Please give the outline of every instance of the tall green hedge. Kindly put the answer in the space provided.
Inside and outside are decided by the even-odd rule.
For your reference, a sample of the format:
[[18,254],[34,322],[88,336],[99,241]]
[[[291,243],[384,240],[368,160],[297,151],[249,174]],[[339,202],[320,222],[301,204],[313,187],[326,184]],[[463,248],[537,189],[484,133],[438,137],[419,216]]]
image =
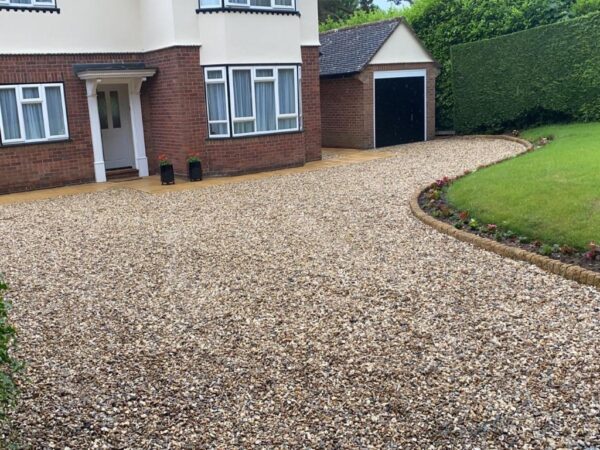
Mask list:
[[585,121],[600,120],[600,12],[583,17],[487,40],[454,46],[451,50],[456,130],[461,133],[486,132],[497,132],[512,128],[520,128],[545,122]]

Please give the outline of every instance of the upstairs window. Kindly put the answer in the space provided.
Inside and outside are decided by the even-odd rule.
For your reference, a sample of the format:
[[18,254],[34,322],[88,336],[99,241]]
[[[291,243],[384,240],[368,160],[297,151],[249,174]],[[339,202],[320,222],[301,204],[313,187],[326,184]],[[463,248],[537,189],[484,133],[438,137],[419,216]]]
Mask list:
[[301,124],[299,86],[299,66],[258,66],[256,67],[231,67],[228,72],[223,68],[207,68],[205,72],[207,105],[210,137],[249,136],[299,130]]
[[290,11],[288,10],[296,11],[296,0],[199,0],[200,9],[210,9],[221,8],[225,9],[229,8],[234,9],[246,9],[269,10],[279,10]]
[[42,142],[56,140],[63,140],[69,138],[63,84],[43,84],[31,85],[16,85],[6,86],[0,85],[0,136],[2,145]]
[[18,7],[25,8],[56,8],[56,0],[0,0],[0,6]]

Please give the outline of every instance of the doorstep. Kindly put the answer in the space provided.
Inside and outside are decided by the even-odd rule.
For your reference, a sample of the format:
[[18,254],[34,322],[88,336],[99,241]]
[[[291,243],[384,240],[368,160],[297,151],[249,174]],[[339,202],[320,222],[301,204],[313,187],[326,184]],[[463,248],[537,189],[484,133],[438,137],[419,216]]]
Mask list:
[[133,189],[155,195],[199,189],[210,187],[244,182],[321,170],[345,165],[356,164],[392,157],[396,154],[391,151],[340,149],[325,148],[322,152],[323,160],[310,162],[300,167],[276,170],[236,176],[206,178],[202,181],[196,182],[191,182],[183,178],[176,178],[176,184],[166,186],[161,184],[160,176],[156,175],[137,179],[121,181],[110,181],[103,183],[92,183],[39,190],[10,194],[0,195],[0,205],[35,201],[67,196],[84,194],[119,189]]

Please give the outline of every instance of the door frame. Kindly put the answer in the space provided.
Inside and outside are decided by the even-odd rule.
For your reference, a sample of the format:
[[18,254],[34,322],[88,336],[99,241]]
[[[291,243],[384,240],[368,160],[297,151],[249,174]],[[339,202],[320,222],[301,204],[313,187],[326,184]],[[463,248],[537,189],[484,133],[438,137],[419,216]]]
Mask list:
[[424,140],[428,142],[428,110],[427,106],[428,102],[427,95],[427,69],[413,69],[411,70],[381,71],[375,71],[373,74],[373,140],[374,148],[377,148],[376,121],[376,80],[381,79],[408,78],[415,78],[422,77],[424,81]]
[[145,143],[140,91],[143,83],[150,77],[155,75],[156,69],[139,69],[135,70],[95,70],[85,71],[79,74],[79,78],[85,81],[91,130],[94,159],[94,169],[96,182],[100,183],[107,181],[97,97],[97,87],[102,84],[113,85],[127,85],[128,89],[131,121],[131,130],[133,139],[135,168],[139,171],[139,177],[149,177],[149,169]]
[[[122,148],[119,153],[127,159],[132,164],[118,167],[136,167],[136,158],[133,140],[133,129],[131,121],[129,94],[130,90],[127,84],[102,84],[97,85],[97,95],[99,90],[105,92],[105,98],[107,110],[107,115],[108,129],[101,129],[103,141],[103,153],[106,170],[110,170],[113,168],[108,168],[107,150],[110,150],[106,137],[107,131],[115,131],[114,126],[112,112],[112,99],[110,95],[111,92],[118,92],[119,106],[121,118],[121,131],[127,133],[127,143],[126,156]],[[126,128],[125,123],[128,125]]]

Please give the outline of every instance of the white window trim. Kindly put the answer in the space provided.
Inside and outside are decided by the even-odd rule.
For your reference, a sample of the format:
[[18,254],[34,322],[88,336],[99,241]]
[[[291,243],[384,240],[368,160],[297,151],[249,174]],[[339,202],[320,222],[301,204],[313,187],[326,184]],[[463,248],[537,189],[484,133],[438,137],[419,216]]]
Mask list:
[[[16,90],[17,111],[19,120],[21,138],[17,139],[4,139],[5,133],[3,122],[2,112],[0,109],[0,135],[1,139],[0,144],[4,146],[19,144],[42,143],[69,139],[69,132],[65,97],[64,86],[62,83],[50,83],[46,84],[33,84],[11,85],[0,85],[0,90]],[[61,92],[64,126],[65,124],[65,134],[50,136],[50,128],[47,103],[46,98],[46,87],[59,87]],[[28,104],[34,104],[36,103],[41,104],[44,123],[45,138],[39,139],[26,139],[26,133],[23,109],[23,105]],[[23,98],[23,90],[28,88],[37,88],[40,96],[39,98],[31,99],[27,99]]]
[[[240,137],[275,134],[289,132],[299,131],[301,127],[298,85],[299,87],[298,66],[292,66],[282,65],[280,66],[238,66],[229,68],[230,105],[232,128],[230,131],[233,137]],[[265,81],[274,81],[276,115],[276,130],[260,131],[256,131],[257,126],[256,115],[256,100],[255,85],[257,81],[256,70],[273,70],[274,77],[258,77],[258,82]],[[233,71],[250,70],[251,74],[252,102],[252,109],[253,115],[246,117],[236,117],[235,112],[235,94],[233,84]],[[292,114],[283,114],[280,112],[279,91],[279,76],[274,74],[279,70],[284,70],[289,69],[294,70],[295,80],[294,92],[295,100],[295,107],[296,113]],[[247,133],[235,133],[235,123],[245,123],[247,122],[253,122],[255,131]],[[296,118],[297,126],[294,128],[279,129],[279,119],[291,119]]]
[[[208,100],[208,91],[206,90],[206,105],[207,118],[209,129],[209,137],[214,138],[225,138],[230,137],[229,107],[228,88],[225,68],[218,68],[210,67],[205,69],[205,82],[207,86],[210,84],[224,84],[226,112],[226,118],[222,120],[210,120]],[[227,126],[227,130],[226,134],[211,134],[210,127],[211,124],[223,124],[224,122]],[[221,78],[209,79],[208,76],[208,72],[212,72],[221,71]]]
[[290,6],[282,5],[277,5],[274,0],[270,0],[270,6],[254,6],[250,5],[250,0],[243,0],[243,3],[237,3],[230,0],[221,0],[220,6],[206,5],[202,5],[201,0],[199,5],[200,9],[230,8],[248,9],[257,10],[274,10],[293,11],[297,11],[296,4],[297,0],[292,0],[291,4]]
[[32,0],[31,4],[14,3],[14,0],[0,0],[0,6],[7,6],[23,8],[56,8],[56,0]]

